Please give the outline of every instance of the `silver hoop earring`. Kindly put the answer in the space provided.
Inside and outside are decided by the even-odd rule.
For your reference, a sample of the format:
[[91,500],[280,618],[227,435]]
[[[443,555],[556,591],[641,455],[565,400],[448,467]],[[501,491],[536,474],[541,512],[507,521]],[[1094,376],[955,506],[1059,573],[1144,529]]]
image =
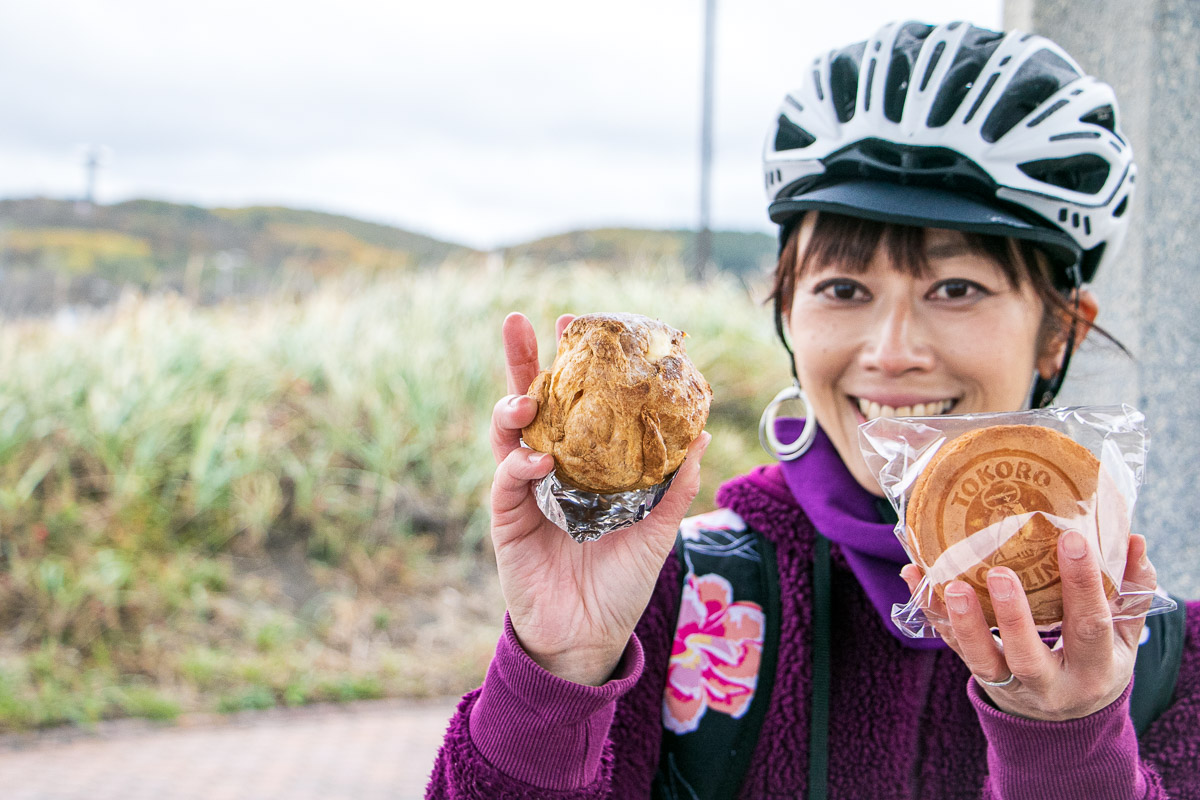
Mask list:
[[[761,445],[773,457],[781,461],[789,461],[797,459],[808,450],[815,438],[816,423],[805,393],[797,383],[781,390],[765,409],[760,419],[759,428],[759,437]],[[791,443],[784,443],[779,440],[775,431],[775,423],[782,403],[798,399],[805,407],[805,421],[799,437]]]

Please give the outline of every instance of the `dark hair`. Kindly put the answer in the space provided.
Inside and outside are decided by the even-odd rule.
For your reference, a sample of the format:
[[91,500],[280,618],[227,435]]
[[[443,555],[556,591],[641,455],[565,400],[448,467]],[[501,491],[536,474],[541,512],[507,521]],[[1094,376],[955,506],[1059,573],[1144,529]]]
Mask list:
[[[881,222],[825,212],[820,212],[802,259],[798,260],[800,216],[789,221],[781,233],[782,245],[769,300],[773,302],[777,332],[784,341],[784,318],[789,314],[797,278],[813,264],[838,264],[851,272],[865,272],[877,249],[882,245],[896,269],[915,277],[928,274],[929,267],[925,254],[925,228]],[[1028,281],[1045,307],[1040,337],[1063,335],[1071,328],[1066,319],[1074,323],[1087,322],[1074,307],[1069,288],[1055,286],[1047,257],[1032,243],[1007,237],[963,232],[968,247],[989,258],[1000,267],[1013,289]],[[1129,352],[1114,336],[1092,323],[1089,327],[1129,356]]]

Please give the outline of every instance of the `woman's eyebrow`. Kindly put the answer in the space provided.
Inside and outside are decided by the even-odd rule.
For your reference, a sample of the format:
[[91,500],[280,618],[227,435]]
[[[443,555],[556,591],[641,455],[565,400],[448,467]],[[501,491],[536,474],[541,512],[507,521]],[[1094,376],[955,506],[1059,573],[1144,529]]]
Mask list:
[[972,249],[963,241],[948,241],[933,244],[926,249],[925,257],[930,260],[950,258],[973,253]]

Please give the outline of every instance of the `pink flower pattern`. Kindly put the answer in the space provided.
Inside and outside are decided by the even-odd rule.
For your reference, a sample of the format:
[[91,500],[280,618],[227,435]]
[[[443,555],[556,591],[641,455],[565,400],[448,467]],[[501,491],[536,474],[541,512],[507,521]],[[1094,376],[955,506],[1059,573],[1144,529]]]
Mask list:
[[748,710],[755,692],[763,643],[764,613],[757,603],[733,601],[732,587],[726,579],[716,574],[697,576],[689,573],[683,588],[681,606],[668,673],[663,712],[663,726],[679,735],[696,730],[708,709],[739,718]]

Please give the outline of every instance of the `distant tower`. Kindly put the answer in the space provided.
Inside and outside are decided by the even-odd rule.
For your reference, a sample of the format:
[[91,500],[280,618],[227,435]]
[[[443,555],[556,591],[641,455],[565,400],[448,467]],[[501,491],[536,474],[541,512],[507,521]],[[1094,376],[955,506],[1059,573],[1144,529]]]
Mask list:
[[85,179],[85,184],[86,188],[83,200],[89,205],[95,205],[95,192],[97,172],[102,163],[102,154],[100,148],[96,146],[91,146],[86,150],[84,163],[86,172]]
[[77,202],[75,207],[80,214],[88,214],[95,207],[97,178],[99,168],[106,165],[110,161],[111,151],[103,145],[87,145],[82,147],[83,164],[85,172],[85,193]]

